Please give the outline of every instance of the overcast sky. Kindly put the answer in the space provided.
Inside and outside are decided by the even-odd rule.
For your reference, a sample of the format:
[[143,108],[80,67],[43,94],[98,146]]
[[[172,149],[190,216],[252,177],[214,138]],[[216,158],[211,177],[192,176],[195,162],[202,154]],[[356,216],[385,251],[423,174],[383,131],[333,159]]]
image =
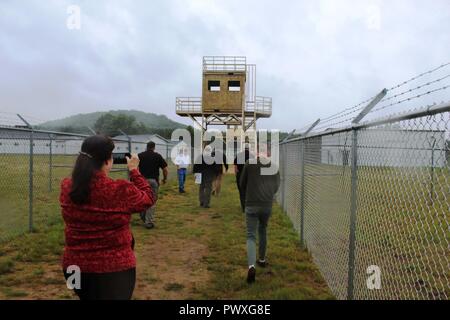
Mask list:
[[[134,109],[166,115],[175,121],[190,122],[175,115],[175,96],[201,96],[201,64],[203,55],[246,55],[248,62],[257,64],[257,95],[273,97],[273,115],[271,119],[260,121],[259,127],[289,130],[302,127],[315,119],[335,113],[377,93],[382,89],[422,72],[450,61],[450,0],[417,1],[413,0],[374,0],[360,1],[338,0],[283,1],[209,0],[136,1],[116,0],[100,1],[0,0],[0,112],[19,112],[38,119],[50,120],[78,113],[115,109]],[[74,4],[81,8],[81,30],[67,29],[68,6]]]

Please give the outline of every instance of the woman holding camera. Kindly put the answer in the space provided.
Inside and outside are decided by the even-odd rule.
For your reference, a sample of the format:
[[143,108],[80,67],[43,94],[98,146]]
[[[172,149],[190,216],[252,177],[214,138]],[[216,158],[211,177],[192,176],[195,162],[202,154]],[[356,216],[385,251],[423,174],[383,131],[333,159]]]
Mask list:
[[[138,171],[139,159],[136,154],[127,159],[130,180],[114,180],[108,177],[113,164],[112,153],[115,145],[109,137],[97,135],[86,139],[83,143],[71,177],[63,180],[61,186],[60,203],[65,224],[65,245],[63,259],[63,265],[65,277],[75,284],[75,291],[81,300],[102,299],[131,299],[135,284],[136,268],[136,259],[133,251],[134,241],[130,228],[131,213],[143,212],[155,203],[151,188],[146,180]],[[80,270],[79,288],[73,278],[77,276],[72,270]]]

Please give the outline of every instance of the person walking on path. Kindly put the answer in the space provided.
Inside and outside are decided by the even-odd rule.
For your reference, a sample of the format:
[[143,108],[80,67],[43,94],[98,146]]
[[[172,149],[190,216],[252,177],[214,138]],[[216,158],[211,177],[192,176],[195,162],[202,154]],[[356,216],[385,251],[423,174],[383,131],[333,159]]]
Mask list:
[[186,178],[187,170],[190,164],[190,158],[188,154],[188,150],[184,148],[180,148],[180,149],[176,158],[175,159],[175,164],[177,167],[177,171],[179,190],[180,193],[185,193],[185,189],[184,187]]
[[219,159],[221,159],[221,163],[216,163],[216,174],[215,178],[213,182],[212,190],[212,194],[216,196],[219,196],[221,189],[223,174],[227,172],[229,167],[228,164],[226,156],[222,151],[216,151],[213,153],[213,157],[215,157]]
[[199,198],[200,206],[204,208],[210,208],[210,202],[212,190],[212,185],[217,173],[217,166],[215,163],[209,164],[205,161],[205,154],[211,154],[212,149],[210,146],[206,146],[204,152],[197,160],[193,168],[193,172],[197,174],[201,174],[201,180],[199,190]]
[[234,170],[236,177],[236,182],[239,193],[242,212],[246,211],[245,210],[245,190],[242,189],[240,185],[240,180],[241,174],[245,164],[252,156],[252,154],[250,153],[248,145],[246,145],[244,151],[241,152],[237,154],[236,158],[234,160]]
[[[160,173],[160,168],[163,172],[163,177],[162,184],[166,184],[168,173],[168,167],[167,163],[164,159],[159,153],[155,152],[155,143],[151,140],[147,145],[147,150],[143,152],[138,155],[140,160],[139,166],[139,170],[142,174],[148,181],[154,193],[154,198],[158,200],[158,194],[160,183],[159,179]],[[155,221],[156,203],[147,210],[141,213],[141,219],[143,220],[145,228],[152,229],[155,225]]]
[[280,184],[280,178],[278,170],[276,174],[268,175],[262,173],[262,168],[268,168],[271,166],[267,154],[259,153],[256,164],[246,163],[242,171],[240,178],[240,187],[245,193],[245,207],[247,235],[247,254],[248,266],[247,283],[254,283],[256,276],[256,271],[255,267],[256,261],[256,232],[258,231],[259,242],[258,246],[259,256],[258,265],[261,267],[266,267],[267,231],[268,222],[271,215],[274,198]]
[[145,210],[156,203],[152,191],[147,181],[138,170],[139,158],[134,154],[127,159],[130,181],[122,179],[114,180],[109,177],[113,162],[112,153],[115,144],[109,137],[97,135],[85,139],[83,143],[70,178],[66,178],[61,182],[60,203],[64,225],[65,242],[62,263],[64,275],[67,281],[81,300],[130,300],[134,290],[136,278],[136,258],[133,251],[134,241],[130,228],[131,214]]

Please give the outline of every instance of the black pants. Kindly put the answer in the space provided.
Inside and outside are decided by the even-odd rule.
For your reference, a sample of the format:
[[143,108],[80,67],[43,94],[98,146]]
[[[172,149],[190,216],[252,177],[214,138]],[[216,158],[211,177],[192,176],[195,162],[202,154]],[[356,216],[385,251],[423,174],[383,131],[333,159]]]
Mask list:
[[199,198],[200,206],[205,207],[210,205],[211,195],[212,191],[212,187],[215,176],[213,174],[207,173],[202,173],[202,180],[199,189]]
[[[81,300],[130,300],[134,290],[136,278],[136,269],[134,268],[125,271],[109,273],[81,273],[81,289],[74,289],[75,292]],[[71,274],[64,272],[64,274],[66,281]]]

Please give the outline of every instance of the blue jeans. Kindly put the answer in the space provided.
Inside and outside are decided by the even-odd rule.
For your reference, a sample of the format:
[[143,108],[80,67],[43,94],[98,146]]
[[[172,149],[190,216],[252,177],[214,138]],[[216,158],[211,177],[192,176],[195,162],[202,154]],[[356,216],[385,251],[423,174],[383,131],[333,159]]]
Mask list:
[[269,219],[271,215],[272,209],[271,207],[246,207],[245,210],[246,215],[247,235],[247,251],[248,265],[250,266],[255,265],[256,261],[256,233],[258,229],[259,243],[259,259],[265,260],[267,244],[267,227]]
[[177,170],[178,178],[179,190],[180,192],[184,191],[184,186],[186,178],[186,168],[181,168]]

